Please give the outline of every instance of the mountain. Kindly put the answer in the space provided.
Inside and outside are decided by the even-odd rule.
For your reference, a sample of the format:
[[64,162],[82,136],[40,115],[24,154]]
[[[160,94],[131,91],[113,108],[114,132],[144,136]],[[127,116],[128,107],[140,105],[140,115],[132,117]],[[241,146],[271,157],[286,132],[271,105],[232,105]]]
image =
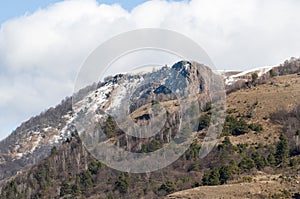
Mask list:
[[[158,198],[174,192],[200,186],[202,191],[208,191],[212,188],[206,186],[227,186],[221,184],[235,185],[240,182],[251,183],[261,176],[270,176],[276,180],[289,178],[289,183],[282,180],[283,190],[274,190],[271,186],[269,193],[274,197],[280,194],[286,194],[290,197],[297,195],[297,172],[300,168],[299,147],[297,140],[299,126],[298,103],[299,79],[300,63],[298,59],[293,59],[279,66],[263,72],[255,78],[258,69],[233,77],[238,77],[236,81],[226,85],[228,95],[226,107],[218,102],[223,101],[223,95],[220,91],[224,85],[223,78],[203,65],[186,61],[179,62],[170,67],[164,67],[156,71],[143,74],[122,74],[111,77],[83,89],[71,98],[66,98],[61,104],[22,124],[8,137],[0,143],[0,163],[2,184],[1,198]],[[100,155],[92,150],[96,145],[108,142],[125,150],[143,155],[168,145],[172,139],[179,144],[186,142],[186,137],[179,137],[177,132],[181,119],[180,109],[194,114],[184,118],[187,125],[196,118],[200,122],[188,127],[194,140],[189,149],[174,162],[165,168],[143,174],[137,174],[117,171],[96,160],[95,156]],[[206,137],[208,128],[216,123],[214,116],[225,111],[226,108],[227,113],[224,127],[219,142],[204,159],[199,158],[199,152]],[[157,135],[137,139],[135,135],[142,132],[133,131],[131,136],[124,133],[131,125],[155,123],[150,129],[145,128],[143,132],[151,132],[162,122],[154,118],[161,118],[165,121]],[[127,112],[134,123],[122,122],[124,118],[121,112]],[[267,193],[259,192],[248,195],[253,198],[265,197]],[[166,110],[166,117],[162,118],[158,103]],[[200,106],[198,113],[192,105],[196,102]],[[213,79],[216,85],[213,89],[209,84]],[[157,112],[151,112],[154,107],[158,107]],[[131,166],[129,161],[129,165],[124,164],[124,169]],[[252,184],[248,186],[262,186],[259,184]],[[127,96],[128,91],[132,90],[131,95]],[[252,78],[241,78],[246,75]]]
[[[221,155],[226,159],[231,158],[235,159],[240,173],[222,186],[213,183],[208,186],[202,186],[170,194],[165,198],[267,198],[299,198],[300,194],[300,145],[299,141],[300,117],[299,112],[300,108],[299,104],[300,94],[300,74],[289,74],[287,75],[274,76],[262,84],[242,89],[227,95],[227,111],[228,115],[227,120],[240,120],[239,124],[244,120],[247,124],[251,123],[256,125],[253,131],[247,131],[238,135],[229,135],[231,146],[227,148],[228,152],[222,152],[222,149],[217,153],[209,154],[215,156],[207,161],[211,164],[208,173],[224,160],[220,160],[217,156]],[[284,145],[289,148],[286,154],[288,158],[283,161],[276,161],[276,157],[280,158],[280,152]],[[234,128],[241,130],[244,129],[239,125],[235,124]],[[227,134],[226,126],[223,134]],[[223,148],[221,143],[218,147]],[[228,153],[234,153],[230,156]],[[244,166],[242,165],[247,162]]]
[[248,87],[254,84],[260,84],[264,83],[270,78],[276,76],[299,73],[300,71],[299,66],[300,68],[300,59],[298,59],[293,57],[289,60],[287,60],[282,64],[278,66],[268,66],[256,68],[241,72],[237,71],[231,71],[224,73],[227,93],[233,92],[242,88]]
[[51,108],[37,116],[30,119],[26,122],[22,124],[5,139],[0,142],[0,179],[4,179],[13,175],[29,166],[37,163],[48,156],[52,147],[59,146],[62,142],[67,140],[70,136],[70,133],[65,130],[72,110],[72,102],[71,98],[67,98],[54,108]]
[[208,95],[203,94],[208,92],[207,79],[212,73],[209,69],[203,66],[196,71],[194,67],[192,67],[192,63],[183,61],[176,64],[171,68],[166,66],[155,72],[143,74],[130,74],[126,75],[120,74],[114,77],[106,78],[105,82],[96,83],[81,90],[72,98],[66,98],[57,106],[46,111],[22,124],[10,135],[0,143],[1,171],[0,180],[15,174],[22,169],[39,162],[50,154],[51,148],[60,146],[64,142],[68,141],[74,133],[73,125],[82,118],[86,118],[92,112],[93,116],[97,120],[103,116],[102,113],[107,112],[113,114],[116,107],[119,109],[123,99],[127,99],[125,91],[131,89],[137,89],[131,99],[131,103],[129,108],[131,112],[146,104],[151,103],[155,100],[163,102],[166,101],[176,101],[177,96],[182,96],[193,90],[195,93],[202,92],[201,101],[199,97],[199,105],[203,107],[208,99]]

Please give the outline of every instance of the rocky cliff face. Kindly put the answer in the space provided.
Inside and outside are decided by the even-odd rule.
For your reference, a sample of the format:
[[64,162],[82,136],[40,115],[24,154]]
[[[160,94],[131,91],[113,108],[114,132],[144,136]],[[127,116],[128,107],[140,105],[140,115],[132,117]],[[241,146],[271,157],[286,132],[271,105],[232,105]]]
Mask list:
[[[192,98],[203,108],[211,100],[210,93],[210,84],[212,80],[223,83],[222,78],[215,74],[208,68],[202,65],[185,61],[180,61],[170,68],[164,67],[154,72],[143,74],[120,74],[108,79],[104,82],[93,85],[82,90],[71,98],[67,98],[59,105],[24,123],[7,138],[0,143],[0,154],[2,158],[1,167],[1,179],[5,179],[18,174],[12,184],[5,185],[2,192],[5,196],[23,198],[41,197],[49,191],[48,197],[57,197],[61,194],[61,186],[66,181],[71,186],[76,186],[71,188],[75,193],[77,184],[81,185],[79,177],[92,174],[91,167],[98,165],[86,149],[89,143],[110,142],[117,146],[130,151],[142,153],[154,151],[166,144],[176,137],[176,131],[180,123],[180,106],[188,106],[180,102],[181,98],[185,100]],[[157,134],[146,138],[139,138],[125,134],[123,130],[127,128],[126,124],[120,128],[119,118],[123,111],[129,115],[135,124],[147,124],[151,119],[159,117],[160,112],[153,112],[149,110],[159,103],[165,110],[166,116],[164,125],[159,128]],[[117,178],[119,173],[105,167],[108,173],[95,174],[92,178],[98,186],[103,187],[107,190],[115,190],[110,187],[115,187],[114,182]],[[106,176],[111,174],[111,180],[99,182],[100,177],[109,178]],[[84,147],[77,134],[80,134],[85,146]],[[95,132],[100,135],[95,139]],[[192,130],[197,132],[198,126]],[[89,141],[89,133],[93,134]],[[102,183],[109,183],[108,187]],[[81,191],[85,187],[78,187]],[[162,121],[157,120],[158,125]],[[10,196],[12,189],[14,193]]]
[[[4,177],[6,181],[1,186],[0,198],[159,198],[175,191],[179,191],[201,185],[215,185],[234,182],[240,183],[243,179],[247,180],[256,173],[278,173],[282,175],[289,175],[299,170],[300,157],[293,153],[289,158],[290,164],[282,168],[275,161],[276,149],[281,142],[277,143],[278,139],[270,133],[270,129],[275,128],[277,134],[285,133],[287,124],[278,124],[274,124],[263,114],[272,113],[269,107],[277,100],[286,102],[286,96],[277,94],[281,91],[275,89],[290,89],[291,94],[296,91],[298,87],[285,87],[284,78],[276,77],[269,83],[229,95],[228,115],[223,133],[228,137],[223,138],[204,160],[199,158],[199,152],[203,147],[202,142],[208,134],[208,124],[217,122],[211,116],[218,110],[222,110],[223,106],[209,106],[209,102],[215,102],[222,98],[222,85],[217,83],[212,87],[210,82],[223,82],[223,78],[215,74],[205,66],[197,67],[196,63],[183,61],[175,64],[172,68],[164,67],[157,71],[145,74],[134,74],[118,75],[107,79],[101,83],[94,84],[82,90],[73,97],[73,105],[68,98],[64,103],[23,124],[18,130],[2,143],[1,150],[1,169],[6,172]],[[200,114],[200,122],[197,129],[191,129],[196,139],[182,156],[170,165],[162,169],[150,173],[138,174],[117,171],[96,160],[87,148],[95,143],[99,144],[108,143],[126,150],[138,153],[143,156],[149,152],[156,151],[173,140],[179,144],[185,140],[176,138],[179,121],[182,120],[181,106],[192,113],[197,104],[204,112]],[[165,122],[159,122],[149,130],[153,130],[162,123],[157,134],[144,138],[125,134],[128,124],[149,124],[151,120],[160,117],[160,109],[159,105],[166,110]],[[37,143],[44,143],[33,147],[26,147],[33,153],[26,153],[22,152],[24,159],[14,159],[11,150],[7,151],[6,147],[15,145],[15,143],[22,143],[21,147]],[[263,112],[250,117],[246,114],[253,106]],[[48,146],[42,153],[46,158],[34,155],[40,147]],[[186,107],[185,99],[195,99],[196,105]],[[122,123],[122,113],[126,113],[132,123]],[[294,130],[298,126],[293,123],[291,128],[293,136],[288,139],[296,138]],[[298,75],[293,75],[291,82],[297,83]],[[21,170],[17,161],[21,161],[26,169]],[[133,132],[139,135],[150,129],[145,128],[143,131]],[[42,132],[40,140],[33,132]],[[40,126],[31,131],[25,131],[32,126]],[[293,184],[293,192],[298,192],[297,185]],[[260,90],[273,90],[274,95]],[[256,191],[255,196],[266,197],[271,195],[258,195]],[[240,136],[234,132],[244,130]],[[56,138],[57,142],[51,141],[51,137]],[[191,122],[193,118],[191,117],[186,121]],[[283,84],[277,87],[272,84]],[[161,160],[155,160],[154,165]],[[262,125],[256,122],[264,122]]]
[[[187,96],[193,92],[197,94],[199,106],[203,108],[205,104],[210,101],[209,88],[210,81],[217,76],[208,68],[199,64],[186,61],[182,61],[175,64],[171,67],[164,67],[154,72],[143,74],[121,74],[111,78],[107,78],[105,82],[99,83],[82,90],[72,98],[67,98],[59,105],[44,112],[40,115],[32,118],[18,127],[14,132],[0,143],[0,179],[5,179],[39,162],[50,154],[51,148],[61,146],[62,142],[68,141],[75,132],[81,129],[74,129],[74,124],[80,124],[81,118],[91,117],[94,121],[93,127],[98,124],[97,128],[103,130],[109,113],[116,118],[123,110],[137,116],[134,119],[136,123],[141,123],[146,122],[155,116],[147,113],[141,114],[140,109],[148,104],[154,105],[158,102],[165,103],[165,108],[169,106],[168,115],[164,128],[161,128],[157,136],[158,146],[152,146],[156,140],[152,137],[147,140],[143,139],[138,140],[131,136],[127,136],[121,129],[115,129],[118,139],[109,138],[118,146],[123,147],[130,151],[141,151],[144,145],[151,145],[150,150],[155,150],[157,147],[169,142],[175,135],[174,133],[180,119],[178,111],[179,104],[178,97]],[[123,105],[126,99],[130,99],[130,103],[128,107]],[[130,92],[130,96],[126,95]]]

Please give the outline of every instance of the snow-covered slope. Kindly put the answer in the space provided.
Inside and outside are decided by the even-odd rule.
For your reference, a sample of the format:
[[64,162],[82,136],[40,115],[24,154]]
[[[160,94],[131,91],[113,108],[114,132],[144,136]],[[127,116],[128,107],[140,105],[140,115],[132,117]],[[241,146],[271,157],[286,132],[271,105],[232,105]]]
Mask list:
[[[153,98],[151,98],[152,93],[158,96],[166,94],[173,95],[165,88],[159,85],[164,84],[179,95],[186,93],[186,87],[190,84],[198,84],[195,88],[199,92],[200,79],[191,75],[196,74],[190,63],[182,61],[174,65],[172,69],[166,66],[158,70],[147,73],[131,74],[121,74],[111,78],[106,79],[106,82],[95,84],[95,87],[80,92],[80,98],[77,94],[70,98],[65,99],[61,104],[54,108],[51,108],[37,117],[32,118],[19,127],[9,136],[4,140],[0,142],[0,180],[13,175],[17,172],[35,163],[48,156],[54,146],[59,147],[62,143],[72,139],[72,135],[80,130],[77,125],[77,130],[74,125],[80,123],[82,118],[91,117],[92,122],[96,123],[107,117],[107,113],[117,117],[119,109],[124,108],[124,100],[130,99],[132,103],[127,107],[125,107],[126,111],[134,110],[146,103],[150,103]],[[201,85],[201,89],[209,90],[205,85]]]
[[237,74],[232,75],[225,77],[225,84],[227,85],[231,85],[237,81],[240,80],[245,80],[247,81],[252,78],[251,77],[252,74],[255,73],[258,75],[258,78],[270,71],[273,67],[274,66],[268,66],[264,67],[260,67],[244,71]]

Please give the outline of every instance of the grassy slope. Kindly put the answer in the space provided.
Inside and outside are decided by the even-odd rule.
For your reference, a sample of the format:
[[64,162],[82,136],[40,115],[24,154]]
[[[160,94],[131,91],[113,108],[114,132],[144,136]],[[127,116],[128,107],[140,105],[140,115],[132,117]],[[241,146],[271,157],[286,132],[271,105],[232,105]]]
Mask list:
[[[295,74],[292,75],[280,76],[272,78],[265,84],[235,92],[227,96],[227,110],[233,115],[246,115],[251,110],[253,114],[253,118],[249,118],[248,122],[258,122],[263,125],[263,131],[259,133],[251,132],[238,136],[230,136],[230,139],[234,145],[241,143],[247,143],[250,145],[256,146],[261,142],[263,145],[277,141],[281,131],[282,126],[278,124],[274,124],[269,118],[269,114],[283,109],[290,110],[300,103],[300,76]],[[284,189],[287,190],[300,191],[300,177],[299,175],[294,178],[283,179],[278,177],[282,174],[274,175],[268,175],[262,172],[259,172],[255,174],[252,182],[247,183],[236,181],[232,184],[216,186],[204,186],[171,194],[165,198],[264,198],[272,196],[276,196],[280,198],[289,198],[293,196],[284,195]],[[255,108],[251,108],[256,104]]]
[[[263,172],[254,172],[253,182],[247,183],[240,179],[230,182],[230,184],[221,186],[199,187],[194,189],[190,189],[194,181],[201,182],[203,170],[195,171],[187,171],[189,166],[194,160],[180,160],[160,171],[155,172],[151,174],[149,179],[143,175],[131,175],[131,181],[128,194],[126,195],[119,194],[115,187],[115,181],[117,180],[119,172],[114,171],[104,166],[98,174],[92,176],[93,184],[87,191],[91,198],[107,197],[112,192],[115,198],[155,198],[165,195],[157,193],[162,182],[171,181],[176,183],[178,190],[189,189],[181,192],[174,193],[167,197],[180,198],[265,198],[270,195],[281,194],[283,189],[293,189],[293,192],[300,190],[300,186],[296,183],[297,179],[287,179],[279,178],[280,174],[267,174]],[[268,117],[270,113],[282,108],[288,108],[290,109],[298,103],[297,99],[300,99],[299,92],[300,86],[298,82],[300,81],[300,76],[294,75],[287,75],[273,78],[266,84],[233,93],[227,96],[227,109],[232,115],[247,114],[251,110],[254,117],[247,119],[247,123],[258,122],[263,125],[264,130],[259,133],[250,132],[244,135],[238,136],[229,136],[234,145],[241,143],[246,143],[257,146],[259,143],[270,144],[278,140],[278,136],[282,130],[280,125],[272,123]],[[76,140],[70,144],[65,144],[65,149],[61,149],[58,154],[51,156],[48,160],[51,168],[55,168],[54,175],[51,184],[41,195],[52,197],[55,196],[63,180],[67,181],[69,185],[73,185],[80,174],[85,171],[91,159],[87,152],[82,149],[81,145],[75,143]],[[38,165],[27,173],[18,177],[17,182],[22,184],[19,186],[28,185],[30,181],[35,182],[34,175],[39,170]],[[134,118],[146,113],[149,106],[145,105],[131,115]],[[173,101],[162,104],[169,110],[173,107],[174,103]],[[77,155],[82,155],[77,165]],[[208,155],[214,158],[213,153]],[[280,107],[284,104],[288,105],[285,107]],[[189,178],[187,183],[185,178]],[[87,194],[83,192],[82,196]],[[251,108],[256,103],[255,107]]]
[[250,118],[250,122],[258,122],[262,124],[264,129],[263,133],[257,134],[251,133],[236,137],[229,137],[233,143],[261,143],[265,144],[276,141],[278,137],[280,132],[281,126],[275,124],[271,122],[269,118],[269,114],[276,111],[284,109],[290,110],[300,103],[300,76],[295,74],[289,75],[275,77],[271,79],[265,84],[255,87],[248,89],[241,90],[233,93],[227,96],[227,111],[231,112],[235,115],[239,114],[246,114],[251,111],[251,107],[257,102],[258,103],[252,111],[253,115],[253,118]]

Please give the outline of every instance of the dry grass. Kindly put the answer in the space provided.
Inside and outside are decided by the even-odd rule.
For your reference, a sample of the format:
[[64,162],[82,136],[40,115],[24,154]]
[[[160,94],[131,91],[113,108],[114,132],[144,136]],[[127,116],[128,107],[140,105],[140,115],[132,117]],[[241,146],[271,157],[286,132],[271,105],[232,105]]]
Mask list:
[[291,193],[295,191],[299,190],[299,184],[296,183],[297,179],[294,179],[290,182],[285,181],[278,176],[280,175],[260,175],[252,178],[253,182],[246,183],[242,183],[230,184],[218,186],[204,186],[178,192],[168,195],[165,199],[180,199],[178,198],[187,199],[212,199],[217,198],[215,199],[225,198],[223,199],[232,198],[236,198],[240,199],[249,198],[268,198],[275,195],[275,194],[281,198],[290,198],[292,195],[284,195],[283,189]]
[[293,109],[296,105],[300,103],[300,76],[294,74],[292,75],[280,76],[272,78],[265,84],[256,86],[249,89],[245,89],[232,93],[227,96],[227,111],[232,112],[233,115],[246,115],[251,112],[254,116],[251,118],[249,118],[249,122],[257,122],[263,125],[264,130],[260,133],[256,134],[253,132],[240,136],[236,137],[231,137],[231,139],[234,144],[241,143],[255,144],[259,143],[266,144],[276,141],[281,131],[281,126],[273,123],[269,118],[270,113],[276,112],[276,111],[284,109],[289,110]]
[[[265,84],[256,86],[249,89],[245,89],[232,93],[227,96],[227,109],[233,116],[246,115],[252,112],[252,117],[246,120],[249,123],[258,123],[262,124],[264,130],[259,133],[252,132],[239,136],[229,136],[233,144],[243,143],[247,143],[251,145],[256,145],[260,143],[264,145],[277,141],[279,135],[282,130],[280,125],[272,123],[269,118],[269,114],[283,109],[288,110],[292,110],[296,105],[300,104],[300,76],[293,74],[295,75],[290,75],[275,77],[271,79]],[[166,197],[167,199],[186,198],[192,199],[203,198],[240,198],[269,198],[275,195],[280,198],[291,198],[291,196],[284,195],[283,189],[288,191],[286,192],[300,192],[299,175],[293,178],[285,177],[285,179],[280,178],[279,175],[268,175],[263,173],[259,173],[251,177],[253,181],[248,183],[234,182],[231,184],[216,186],[204,186],[178,192],[172,194]]]

